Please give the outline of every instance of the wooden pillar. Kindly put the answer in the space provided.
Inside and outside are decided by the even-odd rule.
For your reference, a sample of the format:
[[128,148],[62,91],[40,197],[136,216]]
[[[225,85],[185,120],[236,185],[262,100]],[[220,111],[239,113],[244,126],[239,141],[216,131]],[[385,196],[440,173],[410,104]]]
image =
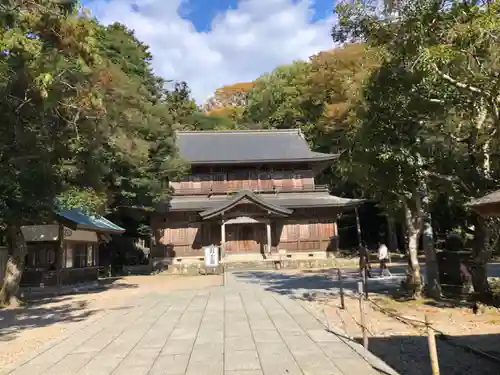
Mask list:
[[[339,250],[340,244],[339,246],[340,242],[338,231],[337,218],[339,216],[336,216],[335,220],[333,223],[333,235],[334,239],[333,250],[336,252],[340,251]],[[328,249],[328,245],[327,243],[327,247]]]
[[268,253],[271,253],[271,245],[272,241],[271,234],[271,224],[269,220],[266,224],[267,235]]
[[64,225],[60,223],[59,222],[58,231],[58,248],[56,254],[55,260],[56,266],[56,277],[58,290],[60,288],[61,284],[61,272],[63,265],[64,256],[63,256],[65,251],[64,234]]
[[226,241],[226,230],[225,226],[226,226],[224,219],[222,219],[221,230],[221,246],[224,246]]

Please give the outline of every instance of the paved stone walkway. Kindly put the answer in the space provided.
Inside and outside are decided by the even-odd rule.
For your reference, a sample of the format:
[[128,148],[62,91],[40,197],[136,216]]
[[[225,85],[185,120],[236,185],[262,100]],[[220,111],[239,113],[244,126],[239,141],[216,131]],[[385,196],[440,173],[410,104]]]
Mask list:
[[191,375],[366,375],[380,374],[359,353],[359,349],[353,348],[342,339],[326,331],[323,325],[297,302],[287,297],[265,291],[259,287],[236,282],[230,277],[226,287],[211,288],[203,291],[191,291],[144,295],[137,299],[129,300],[129,305],[110,311],[103,317],[96,321],[82,323],[79,329],[56,341],[50,342],[26,360],[3,372],[15,375]]

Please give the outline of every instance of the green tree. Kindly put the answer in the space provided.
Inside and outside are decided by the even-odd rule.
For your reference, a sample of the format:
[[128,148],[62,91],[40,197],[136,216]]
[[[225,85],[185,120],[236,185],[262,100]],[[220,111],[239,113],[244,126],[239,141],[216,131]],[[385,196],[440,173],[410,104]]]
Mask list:
[[[322,181],[331,185],[335,194],[362,197],[367,195],[359,179],[365,176],[357,176],[352,173],[352,151],[355,144],[355,136],[358,128],[358,124],[356,111],[363,98],[364,83],[379,66],[379,57],[377,51],[362,44],[347,44],[342,47],[320,53],[310,58],[311,71],[307,79],[307,86],[304,99],[302,99],[304,111],[312,107],[314,112],[310,115],[316,130],[312,139],[312,146],[319,151],[340,154],[339,160],[327,171],[320,177]],[[314,103],[313,107],[308,103]]]
[[[0,151],[2,180],[0,184],[0,218],[7,231],[10,256],[0,299],[6,304],[16,293],[22,273],[22,265],[26,248],[20,229],[21,225],[47,219],[51,216],[55,198],[75,180],[82,162],[90,152],[92,127],[80,125],[82,118],[93,116],[97,117],[103,114],[102,100],[96,89],[101,83],[101,69],[92,69],[100,65],[94,25],[84,18],[75,16],[74,10],[61,6],[58,2],[46,0],[36,2],[4,2],[0,14],[1,31],[0,36],[0,49],[3,55],[0,61],[0,91],[4,99],[0,104],[0,110],[5,125],[1,129]],[[100,134],[96,134],[95,139],[99,139]]]
[[[495,180],[491,159],[495,155],[491,151],[497,142],[494,136],[498,127],[499,90],[498,81],[498,33],[500,25],[498,13],[499,1],[459,1],[447,2],[428,0],[387,2],[382,12],[378,1],[344,1],[336,6],[340,21],[333,31],[334,38],[338,41],[362,41],[383,51],[385,62],[383,69],[397,73],[399,78],[412,77],[411,84],[402,86],[398,97],[413,99],[417,93],[422,99],[419,108],[410,107],[411,100],[401,108],[394,107],[387,112],[385,137],[392,132],[404,136],[392,122],[406,112],[404,119],[409,124],[419,122],[414,128],[421,141],[415,153],[406,155],[405,165],[416,155],[422,158],[422,167],[415,171],[414,180],[422,179],[428,187],[441,184],[449,188],[448,194],[457,202],[463,202],[470,196],[488,189]],[[483,250],[476,247],[475,284],[476,290],[484,294],[488,293],[484,262]],[[400,151],[389,148],[388,153],[382,153],[386,142],[379,142],[375,154],[392,160],[399,155]],[[484,232],[480,220],[472,216],[478,236]],[[376,90],[381,91],[378,95],[392,88],[382,83]],[[434,280],[434,275],[429,274],[436,266],[428,267],[428,280]],[[426,251],[427,256],[431,255],[427,262],[434,263],[434,253]]]
[[314,124],[310,122],[312,109],[304,112],[302,103],[305,98],[305,94],[307,87],[307,80],[311,70],[311,64],[304,61],[296,61],[291,64],[278,67],[274,71],[259,78],[255,82],[253,87],[248,91],[247,102],[244,115],[245,121],[262,124],[263,128],[301,128],[309,139],[311,138],[309,132],[314,130]]
[[359,176],[360,182],[369,196],[378,200],[390,212],[402,212],[408,234],[409,256],[409,268],[407,284],[411,289],[415,297],[420,297],[422,290],[420,271],[417,254],[419,239],[426,229],[431,231],[424,234],[430,237],[429,243],[425,244],[427,260],[428,292],[436,297],[439,292],[435,254],[432,240],[432,228],[426,227],[429,199],[427,170],[424,161],[428,160],[426,152],[430,133],[434,131],[432,126],[443,113],[443,109],[437,104],[430,103],[422,88],[421,76],[401,68],[397,62],[391,61],[383,65],[366,85],[363,105],[358,108],[357,115],[359,123],[353,142],[354,148],[351,156],[353,176]]
[[[102,156],[98,163],[107,168],[104,180],[105,188],[108,193],[108,207],[139,207],[149,209],[155,203],[169,198],[168,179],[176,177],[178,173],[183,173],[185,166],[177,159],[174,133],[177,121],[182,121],[174,111],[177,105],[181,107],[178,91],[187,90],[187,85],[168,92],[164,80],[154,75],[151,63],[151,56],[146,45],[137,40],[133,33],[120,24],[114,24],[105,28],[100,26],[100,37],[101,55],[106,58],[108,70],[112,72],[113,85],[104,91],[107,111],[107,119],[116,131],[102,147]],[[184,101],[190,102],[189,97],[183,98]]]
[[[0,60],[0,91],[4,99],[0,104],[0,112],[5,125],[0,129],[0,171],[2,178],[0,185],[0,225],[6,229],[10,255],[0,297],[2,303],[8,303],[15,296],[21,279],[26,248],[20,229],[22,225],[53,221],[54,204],[70,207],[82,207],[91,212],[102,212],[106,207],[129,206],[151,207],[153,203],[167,196],[166,180],[181,170],[182,165],[176,158],[172,123],[162,86],[152,73],[146,47],[137,41],[125,28],[114,25],[106,29],[79,12],[72,4],[62,4],[54,0],[42,0],[35,2],[7,2],[2,4],[0,42],[0,49],[3,54]],[[123,55],[130,59],[127,65]]]
[[197,121],[200,115],[202,114],[200,109],[192,98],[190,90],[186,82],[175,82],[173,85],[173,89],[167,92],[165,103],[167,105],[170,116],[171,115],[176,128],[180,130],[197,130]]

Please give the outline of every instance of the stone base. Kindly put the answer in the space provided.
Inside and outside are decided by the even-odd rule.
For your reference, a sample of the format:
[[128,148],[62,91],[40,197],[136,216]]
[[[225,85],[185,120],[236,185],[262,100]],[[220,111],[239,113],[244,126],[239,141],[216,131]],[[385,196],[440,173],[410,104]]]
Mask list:
[[123,267],[123,273],[126,275],[146,275],[151,274],[151,273],[153,269],[151,264],[146,264],[148,265],[137,265],[133,266],[125,265]]
[[168,274],[187,275],[191,276],[196,275],[221,274],[223,273],[223,265],[220,264],[216,267],[205,267],[204,262],[200,262],[196,263],[192,262],[188,262],[184,263],[174,263],[169,265],[164,269],[158,271],[164,274]]
[[204,262],[201,258],[185,257],[187,258],[171,258],[157,259],[153,260],[153,267],[159,272],[164,272],[168,274],[202,275],[212,273],[221,274],[225,268],[226,271],[247,270],[262,270],[295,269],[334,268],[340,266],[357,266],[357,258],[353,263],[353,260],[339,258],[335,258],[332,254],[322,251],[320,252],[300,252],[286,253],[284,252],[274,253],[264,258],[262,254],[258,253],[234,254],[227,254],[218,267],[209,269],[206,269]]
[[248,270],[261,270],[266,269],[270,270],[289,269],[303,269],[326,268],[333,268],[338,266],[338,263],[333,259],[319,258],[313,259],[286,259],[270,259],[259,262],[234,262],[225,264],[225,268],[227,271]]

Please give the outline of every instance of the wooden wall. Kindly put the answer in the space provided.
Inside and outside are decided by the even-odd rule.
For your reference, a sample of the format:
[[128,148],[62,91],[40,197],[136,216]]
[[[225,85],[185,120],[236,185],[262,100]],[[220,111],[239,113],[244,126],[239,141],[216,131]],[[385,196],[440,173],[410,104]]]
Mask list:
[[331,237],[337,236],[337,230],[336,223],[331,219],[312,219],[308,220],[300,220],[289,222],[285,222],[282,226],[277,224],[275,236],[279,239],[279,249],[283,249],[289,251],[315,251],[313,250],[326,251],[331,245]]
[[261,172],[254,170],[242,170],[226,173],[220,172],[209,174],[195,174],[186,176],[183,180],[176,182],[171,182],[171,186],[176,190],[181,191],[193,190],[202,192],[212,190],[221,192],[241,189],[264,190],[269,190],[274,188],[283,189],[310,189],[314,188],[314,173],[310,170],[283,171]]
[[[213,222],[170,222],[157,222],[155,229],[157,245],[152,252],[152,257],[203,257],[203,247],[212,244],[219,245],[221,238],[221,229],[220,224]],[[276,221],[271,224],[272,236],[272,249],[283,249],[289,251],[322,251],[331,250],[332,243],[331,238],[338,235],[335,219],[309,219],[291,219],[294,221]],[[231,252],[262,252],[267,242],[266,228],[264,224],[235,224],[226,226],[226,251]],[[183,215],[177,215],[178,218]]]
[[207,222],[201,223],[196,221],[197,213],[189,213],[177,212],[170,214],[168,218],[163,218],[159,215],[152,218],[152,226],[154,233],[156,246],[152,246],[152,257],[173,257],[192,256],[203,257],[203,247],[212,244],[218,244],[220,241],[220,225],[214,222]]
[[187,256],[203,256],[202,251],[203,242],[201,238],[202,234],[202,228],[201,224],[195,224],[177,225],[172,224],[167,228],[162,229],[161,231],[159,244],[164,246],[166,251],[167,251],[166,256],[170,257]]

